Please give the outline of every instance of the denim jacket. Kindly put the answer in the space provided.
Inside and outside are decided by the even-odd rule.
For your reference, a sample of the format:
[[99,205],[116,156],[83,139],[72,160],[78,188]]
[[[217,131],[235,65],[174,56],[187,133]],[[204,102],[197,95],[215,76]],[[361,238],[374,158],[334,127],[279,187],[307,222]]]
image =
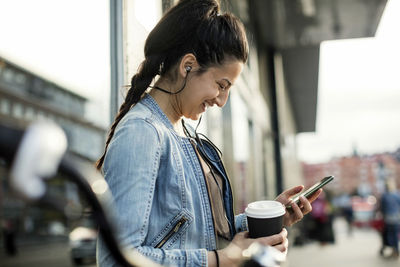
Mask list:
[[[103,168],[104,175],[113,195],[118,216],[116,225],[121,233],[120,238],[122,245],[135,248],[141,253],[154,261],[167,266],[207,266],[207,250],[216,249],[216,239],[210,203],[201,165],[191,142],[190,138],[178,136],[171,123],[155,101],[150,95],[146,95],[143,99],[130,110],[118,124],[106,155]],[[247,230],[247,222],[243,213],[235,217],[233,213],[232,191],[222,162],[218,161],[219,155],[208,142],[203,142],[204,148],[209,156],[213,158],[213,165],[224,180],[223,194],[226,213],[230,225],[231,239],[236,232]],[[111,266],[116,265],[100,237],[97,254],[99,266]]]

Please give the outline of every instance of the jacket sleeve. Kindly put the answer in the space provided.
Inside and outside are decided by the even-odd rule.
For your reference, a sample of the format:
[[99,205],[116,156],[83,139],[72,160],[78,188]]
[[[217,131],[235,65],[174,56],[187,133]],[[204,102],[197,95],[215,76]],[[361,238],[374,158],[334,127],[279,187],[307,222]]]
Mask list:
[[[148,231],[149,220],[158,172],[161,155],[161,148],[160,137],[154,126],[148,122],[142,119],[130,119],[130,121],[125,121],[116,131],[107,151],[103,169],[105,177],[113,196],[117,213],[116,226],[118,230],[118,237],[121,245],[136,249],[142,254],[156,262],[163,265],[184,266],[207,266],[207,252],[205,249],[183,250],[176,249],[172,250],[156,249],[152,247],[143,245]],[[97,252],[98,266],[116,266],[116,264],[100,237],[98,244]]]
[[244,231],[248,231],[248,227],[246,214],[242,213],[240,214],[235,216],[235,224],[236,230],[238,233]]

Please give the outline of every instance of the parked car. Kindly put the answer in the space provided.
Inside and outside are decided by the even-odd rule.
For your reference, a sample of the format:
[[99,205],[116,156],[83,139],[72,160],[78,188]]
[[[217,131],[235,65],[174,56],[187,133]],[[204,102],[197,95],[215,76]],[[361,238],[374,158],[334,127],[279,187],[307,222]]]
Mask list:
[[79,226],[72,231],[69,235],[70,244],[71,252],[71,257],[74,264],[79,265],[88,262],[95,262],[96,258],[96,249],[97,235],[97,230],[92,228],[83,226]]

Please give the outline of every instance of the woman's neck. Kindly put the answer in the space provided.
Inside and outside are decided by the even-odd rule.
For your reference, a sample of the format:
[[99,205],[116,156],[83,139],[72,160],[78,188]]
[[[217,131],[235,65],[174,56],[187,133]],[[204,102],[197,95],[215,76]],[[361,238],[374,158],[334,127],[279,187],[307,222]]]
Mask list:
[[158,90],[153,88],[149,93],[157,103],[161,109],[167,117],[171,123],[175,131],[181,136],[185,136],[182,124],[182,116],[178,114],[177,110],[174,107],[172,102],[171,96],[166,93],[159,91]]

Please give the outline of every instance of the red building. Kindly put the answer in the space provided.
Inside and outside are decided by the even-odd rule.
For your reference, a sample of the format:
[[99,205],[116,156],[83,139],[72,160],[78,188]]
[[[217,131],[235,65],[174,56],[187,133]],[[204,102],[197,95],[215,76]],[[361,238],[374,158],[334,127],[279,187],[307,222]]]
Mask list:
[[328,187],[335,193],[351,193],[356,192],[360,194],[371,194],[379,196],[383,189],[385,179],[395,179],[398,188],[400,188],[400,148],[395,152],[360,156],[356,154],[352,156],[337,158],[332,159],[328,162],[316,164],[311,164],[303,163],[303,172],[305,179],[305,185],[307,186],[311,185],[320,179],[325,176],[331,175],[335,175],[335,181]]

